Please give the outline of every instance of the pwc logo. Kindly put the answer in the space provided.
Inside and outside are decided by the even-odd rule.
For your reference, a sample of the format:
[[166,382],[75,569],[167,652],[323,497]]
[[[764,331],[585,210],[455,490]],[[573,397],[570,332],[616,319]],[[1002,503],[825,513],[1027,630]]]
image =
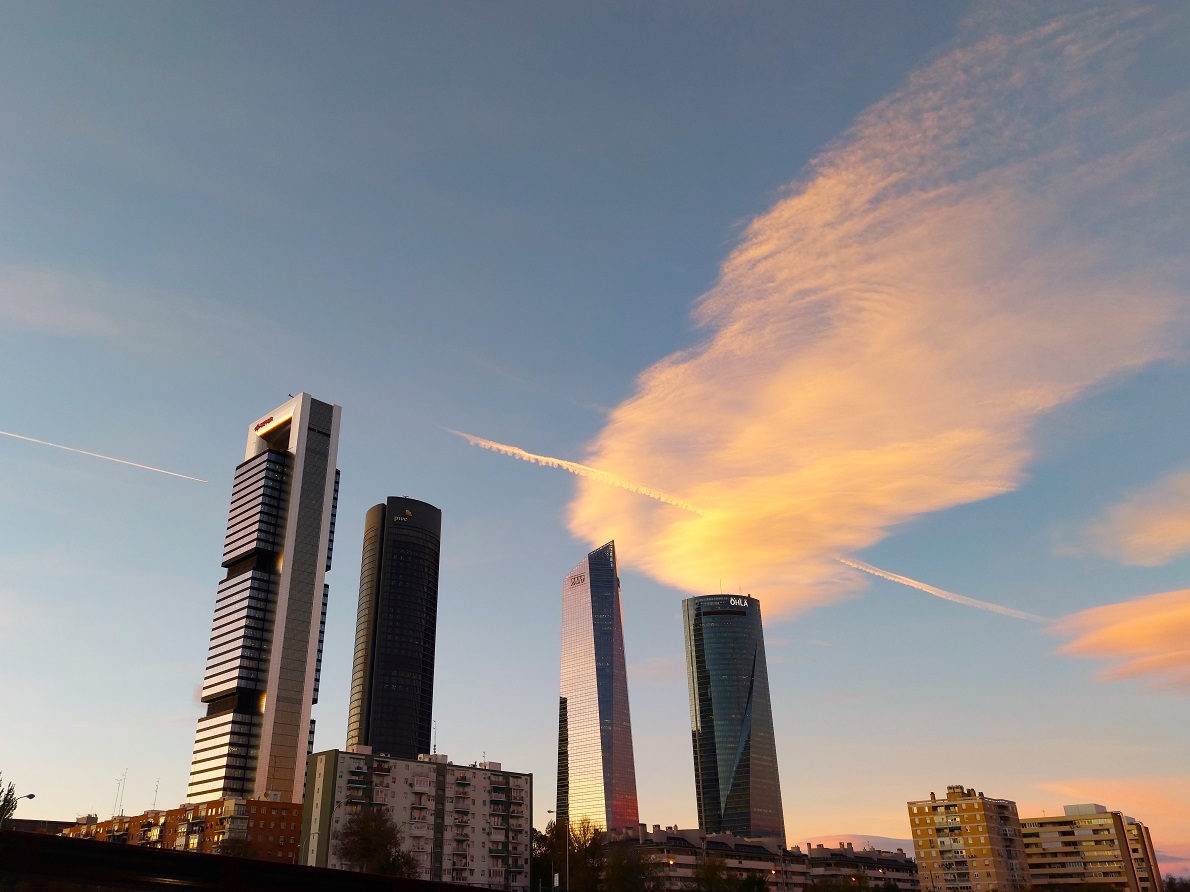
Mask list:
[[746,608],[749,607],[749,602],[747,598],[739,598],[733,597],[729,599],[730,606],[737,607],[742,607]]
[[254,427],[254,432],[259,432],[263,428],[269,425],[273,422],[274,418],[271,416],[257,423]]

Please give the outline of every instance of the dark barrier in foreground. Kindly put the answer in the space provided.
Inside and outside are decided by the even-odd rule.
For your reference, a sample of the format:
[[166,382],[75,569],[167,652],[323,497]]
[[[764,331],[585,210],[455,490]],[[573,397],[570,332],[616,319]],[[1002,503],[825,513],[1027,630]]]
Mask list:
[[0,835],[0,890],[7,892],[127,892],[134,890],[230,890],[236,892],[391,892],[474,892],[474,888],[456,884],[395,878],[213,855],[165,850],[123,844],[4,830]]

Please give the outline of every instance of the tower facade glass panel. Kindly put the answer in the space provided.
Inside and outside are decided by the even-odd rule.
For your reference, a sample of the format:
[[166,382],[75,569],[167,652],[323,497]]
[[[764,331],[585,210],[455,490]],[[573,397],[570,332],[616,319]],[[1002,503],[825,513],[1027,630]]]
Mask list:
[[366,515],[361,567],[361,575],[347,741],[348,747],[358,744],[370,746],[373,753],[411,759],[430,752],[442,511],[428,503],[404,497],[389,497],[385,503],[374,506]]
[[614,542],[610,542],[591,553],[563,579],[561,682],[559,709],[559,743],[557,812],[559,821],[575,824],[587,817],[596,828],[618,830],[638,827],[638,812],[618,574]]
[[222,562],[226,575],[218,586],[209,650],[201,697],[207,712],[198,722],[187,800],[194,802],[278,794],[286,801],[302,801],[305,759],[312,746],[314,725],[311,715],[317,696],[328,591],[324,578],[330,564],[339,475],[335,469],[341,409],[302,392],[249,426],[244,460],[235,470]]
[[697,805],[700,828],[708,833],[726,832],[742,836],[777,838],[784,844],[785,836],[760,605],[756,598],[719,595],[686,598],[683,605]]

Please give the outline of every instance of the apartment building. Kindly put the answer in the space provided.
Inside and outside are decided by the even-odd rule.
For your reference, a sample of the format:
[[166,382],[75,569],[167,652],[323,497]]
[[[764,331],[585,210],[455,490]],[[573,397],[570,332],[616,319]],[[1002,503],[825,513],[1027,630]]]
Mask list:
[[929,799],[907,803],[922,892],[1011,892],[1025,888],[1030,884],[1016,802],[987,797],[981,792],[959,785],[947,786],[946,799],[939,799],[932,791]]
[[871,889],[889,889],[894,886],[900,892],[917,892],[920,888],[917,865],[914,860],[901,849],[887,851],[870,848],[855,850],[853,844],[840,842],[835,848],[807,844],[806,855],[808,862],[810,883],[817,883],[829,880],[840,880],[849,881],[863,877]]
[[656,824],[650,832],[645,825],[640,825],[638,837],[621,837],[619,844],[638,845],[640,854],[659,863],[663,889],[670,890],[683,890],[691,887],[698,866],[711,857],[721,859],[729,872],[738,875],[758,875],[763,877],[773,892],[805,892],[809,875],[808,859],[796,847],[790,851],[773,838],[743,838],[724,833],[708,834],[699,829],[681,829],[675,826],[663,828]]
[[404,834],[406,848],[412,851],[421,869],[420,878],[472,886],[528,892],[531,836],[532,774],[505,771],[499,762],[488,761],[456,766],[444,755],[420,755],[417,760],[374,755],[361,746],[352,751],[332,750],[313,754],[308,759],[305,808],[302,821],[300,863],[331,868],[351,869],[338,857],[334,839],[350,814],[364,808],[385,808]]
[[1022,819],[1021,825],[1030,878],[1033,886],[1053,890],[1086,885],[1095,885],[1125,892],[1161,892],[1161,881],[1147,828],[1141,823],[1097,803],[1064,806],[1063,814]]
[[250,799],[185,804],[173,809],[148,811],[137,815],[113,817],[104,821],[91,820],[90,816],[63,830],[60,835],[163,849],[209,853],[216,852],[225,841],[239,842],[236,853],[263,860],[292,864],[296,862],[302,810],[301,804],[268,799]]

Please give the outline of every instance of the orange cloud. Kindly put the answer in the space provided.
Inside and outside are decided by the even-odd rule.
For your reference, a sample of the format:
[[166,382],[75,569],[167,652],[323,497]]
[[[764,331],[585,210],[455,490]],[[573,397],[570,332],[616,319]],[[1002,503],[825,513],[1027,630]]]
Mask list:
[[1087,540],[1097,552],[1128,564],[1147,566],[1159,565],[1190,551],[1190,472],[1178,472],[1170,475],[1109,509],[1102,518],[1087,528]]
[[1190,693],[1190,589],[1150,595],[1133,600],[1094,608],[1074,614],[1056,622],[1051,628],[1055,633],[1073,637],[1071,641],[1060,648],[1060,653],[1109,661],[1113,664],[1103,671],[1102,677],[1107,680],[1146,679],[1152,688],[1177,690]]
[[1038,417],[1114,377],[1179,352],[1186,338],[1186,302],[1176,271],[1186,259],[1185,243],[1163,236],[1189,224],[1186,207],[1170,201],[1153,211],[1144,196],[1184,174],[1188,91],[1170,91],[1160,105],[1143,108],[1115,89],[1112,71],[1134,59],[1167,23],[1159,12],[1108,7],[1024,27],[973,22],[968,42],[911,76],[902,89],[867,112],[774,207],[751,223],[694,312],[707,338],[644,371],[632,396],[613,410],[583,462],[630,481],[642,481],[708,513],[701,517],[581,479],[568,513],[571,532],[590,543],[630,542],[632,566],[690,593],[743,586],[774,612],[803,610],[841,597],[862,583],[831,556],[860,552],[912,517],[1000,494],[1021,484],[1031,453],[1029,434]]

